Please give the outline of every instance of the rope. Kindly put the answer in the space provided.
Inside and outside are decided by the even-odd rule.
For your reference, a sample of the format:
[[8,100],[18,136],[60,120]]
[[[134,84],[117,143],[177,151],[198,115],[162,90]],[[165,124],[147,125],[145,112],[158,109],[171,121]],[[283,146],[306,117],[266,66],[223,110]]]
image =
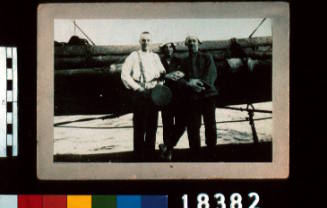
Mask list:
[[75,20],[73,21],[74,27],[74,35],[76,35],[76,24]]
[[240,108],[234,107],[229,107],[225,106],[227,107],[219,107],[219,108],[232,110],[243,111],[249,111],[261,113],[270,113],[271,115],[272,111],[268,110],[254,109],[244,108],[238,107]]
[[73,21],[74,26],[78,28],[85,37],[91,42],[94,47],[95,45],[95,44],[91,39],[88,35],[87,37],[87,34],[77,25],[76,21]]
[[90,121],[100,119],[104,120],[105,119],[112,118],[116,118],[120,116],[122,114],[108,114],[110,115],[100,116],[102,117],[89,118],[79,119],[71,121],[68,121],[56,123],[54,124],[55,128],[57,126],[59,126],[72,123],[81,122]]
[[[65,124],[64,123],[63,121],[62,124],[58,124],[58,123],[54,125],[55,127],[68,128],[72,128],[89,129],[120,129],[133,128],[133,126],[129,126],[111,127],[87,127],[69,126],[60,126]],[[222,121],[216,122],[216,124],[229,123],[244,122],[248,122],[248,119],[243,119],[241,120],[236,120]],[[263,120],[272,119],[272,117],[264,117],[260,118],[254,119],[254,121]],[[158,125],[158,128],[162,128],[163,127],[162,125]],[[203,123],[200,125],[204,125]],[[81,120],[83,120],[82,118]],[[94,120],[93,118],[92,120]]]
[[258,29],[263,23],[266,19],[267,18],[263,18],[261,22],[259,24],[250,35],[249,38],[251,38]]

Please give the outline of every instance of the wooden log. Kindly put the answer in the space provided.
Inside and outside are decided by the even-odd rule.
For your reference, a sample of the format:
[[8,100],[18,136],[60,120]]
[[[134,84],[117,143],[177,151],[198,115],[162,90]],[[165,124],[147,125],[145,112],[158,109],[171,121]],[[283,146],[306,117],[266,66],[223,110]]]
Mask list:
[[109,66],[114,63],[121,63],[125,60],[126,56],[125,56],[105,55],[107,56],[97,56],[85,57],[81,56],[71,57],[56,57],[55,60],[55,69],[60,69],[58,70],[64,69],[77,68],[96,67]]
[[[55,57],[55,70],[72,69],[76,68],[99,67],[103,67],[112,65],[113,64],[122,63],[128,55],[107,55],[103,56],[89,56],[59,57]],[[256,59],[262,59],[271,58],[272,54],[271,47],[262,47],[264,48],[259,48],[255,51],[251,48],[245,48],[243,49],[247,56]],[[216,61],[220,61],[229,57],[228,50],[216,50],[212,51],[206,51],[211,54]],[[182,51],[178,51],[174,54],[180,58],[185,58],[189,53]]]
[[[85,45],[81,46],[72,46],[68,45],[64,46],[60,46],[56,45],[55,48],[55,57],[84,56],[93,56],[116,55],[127,55],[136,50],[139,50],[140,46],[138,45],[131,45],[121,46],[117,45],[99,46],[89,46]],[[258,46],[263,46],[272,45],[272,37],[257,37],[255,38],[237,39],[237,41],[241,46],[243,48]],[[223,50],[229,47],[230,40],[221,40],[217,41],[204,41],[200,46],[200,50],[208,51]],[[176,46],[177,52],[186,52],[187,48],[184,44],[184,42],[176,42]],[[159,53],[159,44],[154,44],[150,46],[153,52]]]
[[[62,76],[90,76],[95,75],[93,76],[102,75],[111,74],[116,72],[117,71],[113,70],[109,67],[96,67],[92,68],[86,68],[70,69],[60,70],[56,70],[55,73],[56,78],[60,78]],[[119,74],[120,72],[120,71],[118,72]]]
[[[116,75],[120,76],[121,71],[122,67],[122,63],[116,63],[114,64],[109,65],[111,66],[97,67],[75,68],[63,69],[59,70],[55,70],[55,74],[56,78],[65,77],[69,77],[90,76],[88,77],[97,76],[109,76]],[[250,71],[254,69],[254,65],[256,65],[260,66],[259,70],[267,69],[271,71],[271,59],[266,59],[262,61],[256,60],[252,60],[252,61],[248,66]],[[223,71],[227,69],[231,72],[233,73],[233,68],[223,65],[226,64],[225,59],[218,56],[214,56],[214,60],[219,74]]]

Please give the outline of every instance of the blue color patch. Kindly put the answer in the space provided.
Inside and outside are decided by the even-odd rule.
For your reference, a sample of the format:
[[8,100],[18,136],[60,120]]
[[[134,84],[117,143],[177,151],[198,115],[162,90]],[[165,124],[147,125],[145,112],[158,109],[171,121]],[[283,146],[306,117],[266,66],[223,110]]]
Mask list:
[[117,208],[141,208],[141,196],[137,195],[117,195],[116,198]]
[[18,206],[18,200],[17,195],[0,195],[0,207],[3,208],[17,208]]
[[166,195],[146,195],[142,196],[142,208],[168,208],[168,196]]

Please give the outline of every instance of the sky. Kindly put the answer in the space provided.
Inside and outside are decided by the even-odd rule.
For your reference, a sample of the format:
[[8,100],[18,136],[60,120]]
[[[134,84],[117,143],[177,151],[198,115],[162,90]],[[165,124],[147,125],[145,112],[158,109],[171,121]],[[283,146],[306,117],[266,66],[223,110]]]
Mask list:
[[[183,41],[187,35],[196,35],[202,40],[226,40],[233,37],[238,38],[247,38],[259,24],[262,20],[262,18],[252,18],[250,19],[91,19],[75,19],[76,24],[87,34],[96,45],[119,45],[138,44],[139,34],[144,31],[149,31],[152,35],[153,43],[171,42]],[[72,35],[78,35],[79,37],[86,38],[73,24],[74,19],[55,19],[54,24],[54,41],[67,42]],[[271,20],[267,18],[252,37],[265,36],[271,36],[272,34]]]

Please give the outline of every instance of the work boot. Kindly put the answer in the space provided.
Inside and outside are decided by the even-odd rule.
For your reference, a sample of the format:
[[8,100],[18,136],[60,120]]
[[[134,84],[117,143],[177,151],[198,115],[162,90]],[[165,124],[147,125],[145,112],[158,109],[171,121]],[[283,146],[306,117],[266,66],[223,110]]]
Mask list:
[[207,147],[207,154],[209,161],[216,161],[217,160],[217,156],[216,149],[213,147]]
[[172,149],[170,148],[168,148],[166,153],[165,156],[166,161],[171,161],[172,159]]
[[167,161],[171,161],[172,159],[172,149],[168,147],[168,146],[164,144],[160,144],[159,146],[160,152],[160,156],[163,160]]
[[167,147],[165,144],[159,144],[160,156],[161,159],[165,159],[165,153],[166,153],[168,148]]

